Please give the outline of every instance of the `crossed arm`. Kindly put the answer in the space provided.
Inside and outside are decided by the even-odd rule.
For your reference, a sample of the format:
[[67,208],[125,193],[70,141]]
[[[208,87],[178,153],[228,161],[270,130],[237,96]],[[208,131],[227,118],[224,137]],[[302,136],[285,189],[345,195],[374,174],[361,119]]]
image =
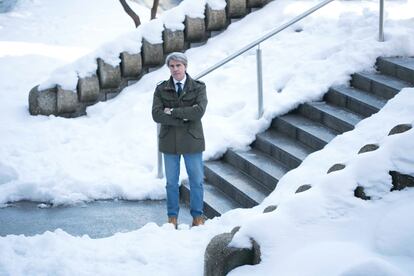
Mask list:
[[169,108],[165,108],[159,95],[160,91],[155,91],[154,96],[152,110],[152,115],[155,122],[167,125],[178,126],[182,126],[187,121],[196,121],[201,119],[205,112],[208,100],[206,94],[206,87],[204,86],[199,92],[196,98],[196,103],[191,106]]
[[161,124],[173,126],[183,126],[185,122],[181,119],[174,118],[170,115],[164,112],[164,106],[160,96],[160,91],[156,90],[154,94],[153,100],[152,111],[152,116],[154,121]]
[[197,95],[196,100],[194,105],[190,106],[181,107],[173,108],[172,112],[171,113],[172,117],[174,118],[191,121],[196,121],[201,120],[201,119],[205,112],[208,100],[207,99],[206,92],[206,88],[204,85],[203,87],[199,92]]

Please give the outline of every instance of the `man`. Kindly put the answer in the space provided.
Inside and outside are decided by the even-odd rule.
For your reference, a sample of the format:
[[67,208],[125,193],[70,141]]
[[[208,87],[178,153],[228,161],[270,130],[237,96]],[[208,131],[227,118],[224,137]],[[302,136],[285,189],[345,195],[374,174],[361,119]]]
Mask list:
[[177,229],[177,221],[179,210],[179,188],[180,158],[183,156],[187,173],[189,177],[190,191],[190,211],[193,218],[192,226],[196,226],[204,224],[203,208],[203,180],[204,176],[202,154],[205,149],[205,143],[201,119],[205,112],[207,104],[206,87],[203,82],[192,79],[186,72],[187,66],[187,58],[183,53],[175,52],[168,55],[166,59],[166,64],[170,70],[171,76],[169,79],[158,84],[154,93],[152,112],[153,120],[161,125],[159,137],[159,151],[163,153],[165,166],[166,180],[168,222],[173,224]]

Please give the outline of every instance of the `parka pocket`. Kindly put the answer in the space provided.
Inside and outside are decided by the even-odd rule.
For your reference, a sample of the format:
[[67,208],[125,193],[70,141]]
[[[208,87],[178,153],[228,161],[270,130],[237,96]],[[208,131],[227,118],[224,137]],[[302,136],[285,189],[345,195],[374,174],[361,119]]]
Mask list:
[[168,134],[169,130],[169,126],[162,125],[160,130],[159,137],[159,138],[163,138],[164,137]]
[[195,93],[191,93],[189,94],[185,94],[182,99],[181,99],[185,107],[186,106],[192,106],[196,101],[197,95],[193,94]]
[[188,130],[188,131],[192,137],[194,137],[196,139],[202,139],[204,138],[203,131],[201,130],[199,130],[191,128],[189,129]]
[[178,99],[176,95],[171,93],[166,93],[162,95],[162,102],[164,106],[165,107],[169,107],[169,108],[173,107],[177,107],[178,105]]

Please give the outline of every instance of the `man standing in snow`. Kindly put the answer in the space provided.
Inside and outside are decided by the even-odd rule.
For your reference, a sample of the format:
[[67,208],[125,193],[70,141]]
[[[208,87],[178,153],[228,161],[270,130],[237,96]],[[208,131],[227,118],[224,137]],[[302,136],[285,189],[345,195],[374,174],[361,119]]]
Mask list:
[[168,55],[166,59],[166,64],[170,70],[171,76],[169,79],[158,84],[155,90],[153,99],[152,112],[153,120],[161,125],[159,137],[159,151],[163,153],[165,166],[166,180],[168,222],[173,224],[177,229],[177,219],[179,211],[179,188],[180,158],[183,156],[187,173],[189,177],[190,191],[190,211],[193,218],[192,226],[196,226],[204,224],[203,208],[203,180],[204,176],[203,167],[202,153],[205,149],[205,143],[201,119],[205,112],[207,104],[206,87],[203,82],[192,79],[186,72],[187,66],[187,58],[183,53],[175,52]]

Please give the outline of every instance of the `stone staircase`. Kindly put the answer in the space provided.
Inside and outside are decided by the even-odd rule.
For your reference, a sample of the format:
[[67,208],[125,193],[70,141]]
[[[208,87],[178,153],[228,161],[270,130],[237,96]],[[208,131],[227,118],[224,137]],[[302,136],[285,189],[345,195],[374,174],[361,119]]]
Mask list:
[[[204,203],[205,215],[210,218],[217,216],[235,208],[249,208],[257,205],[274,190],[278,182],[285,173],[299,166],[304,159],[311,153],[321,149],[337,135],[353,129],[358,122],[377,112],[386,104],[387,100],[395,96],[402,88],[414,86],[414,58],[401,58],[397,57],[385,58],[381,57],[377,59],[377,72],[363,72],[352,75],[351,86],[337,86],[329,89],[322,101],[306,103],[285,115],[274,118],[269,129],[257,135],[255,141],[250,145],[251,149],[243,152],[229,149],[221,159],[205,162],[205,192]],[[189,185],[185,179],[180,188],[182,201],[189,203]]]

